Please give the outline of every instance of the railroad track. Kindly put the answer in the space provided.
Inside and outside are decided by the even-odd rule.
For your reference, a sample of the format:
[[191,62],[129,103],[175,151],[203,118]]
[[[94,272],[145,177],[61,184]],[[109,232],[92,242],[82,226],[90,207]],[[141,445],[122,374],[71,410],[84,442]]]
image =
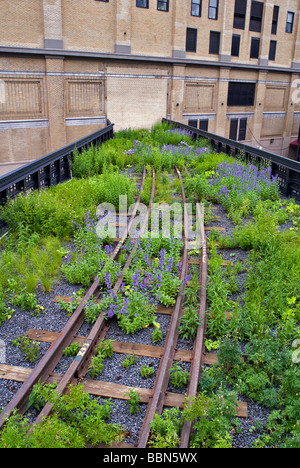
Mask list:
[[[174,307],[169,308],[158,306],[157,313],[170,315],[170,324],[164,347],[116,341],[111,342],[114,351],[118,353],[132,354],[160,358],[160,363],[153,389],[134,388],[139,394],[141,403],[147,403],[147,409],[138,442],[135,446],[123,443],[121,447],[134,447],[143,448],[147,447],[151,430],[151,424],[155,414],[161,414],[165,407],[183,407],[185,396],[192,397],[197,394],[197,388],[202,366],[213,362],[216,357],[204,353],[207,269],[207,249],[205,233],[206,229],[202,220],[197,233],[202,241],[200,258],[197,262],[200,268],[200,281],[199,314],[200,322],[192,351],[177,349],[179,325],[183,310],[185,282],[190,262],[188,255],[189,238],[183,237],[182,266],[180,275],[181,285]],[[104,382],[86,378],[90,361],[100,340],[104,339],[109,326],[104,313],[100,314],[87,337],[79,336],[78,332],[85,319],[84,308],[89,299],[100,297],[99,283],[95,281],[61,332],[57,333],[40,330],[28,330],[27,335],[30,339],[51,343],[50,347],[35,369],[16,368],[12,366],[0,365],[0,378],[22,381],[24,383],[0,415],[0,429],[15,409],[22,413],[26,411],[29,397],[35,384],[41,382],[58,384],[56,389],[57,393],[64,393],[70,383],[83,382],[85,392],[98,396],[127,399],[126,395],[131,387],[108,382]],[[173,361],[191,362],[189,382],[186,395],[167,391]],[[81,349],[64,375],[53,373],[63,354],[63,350],[75,341],[80,342]],[[111,257],[115,261],[128,236],[140,204],[146,173],[144,169],[141,179],[140,191],[127,227],[122,237],[118,239]],[[136,240],[119,277],[115,283],[112,292],[116,294],[121,287],[125,272],[129,267],[139,244]],[[182,427],[180,448],[188,448],[192,425],[188,422]],[[184,188],[181,173],[176,169],[181,185],[181,193],[184,206],[184,232],[188,233],[188,216]],[[141,235],[148,224],[148,218],[155,193],[155,173],[153,169],[151,194],[147,215],[139,230]],[[47,403],[38,415],[34,423],[37,424],[51,413],[52,405]],[[247,405],[240,402],[237,411],[238,416],[247,418]],[[197,216],[201,219],[200,207],[197,203]]]

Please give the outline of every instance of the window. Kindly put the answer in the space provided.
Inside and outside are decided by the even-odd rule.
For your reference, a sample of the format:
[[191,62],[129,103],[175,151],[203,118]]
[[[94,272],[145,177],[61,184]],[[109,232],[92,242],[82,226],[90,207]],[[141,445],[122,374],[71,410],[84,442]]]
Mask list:
[[158,0],[157,3],[157,10],[164,11],[168,12],[169,10],[169,0]]
[[197,29],[191,28],[187,28],[186,37],[186,51],[189,52],[196,52],[197,46]]
[[247,5],[247,0],[236,0],[235,2],[234,21],[233,27],[237,29],[245,29],[245,24]]
[[240,40],[241,36],[239,35],[233,35],[232,37],[232,41],[231,56],[235,57],[239,57],[240,47]]
[[219,54],[220,46],[220,32],[211,31],[210,34],[210,38],[209,53],[212,54]]
[[[200,119],[199,122],[199,129],[206,131],[208,131],[208,127],[209,121],[208,119]],[[188,120],[188,125],[195,128],[198,128],[198,120],[192,119],[190,120]]]
[[202,4],[202,0],[192,0],[191,3],[191,15],[194,16],[201,17]]
[[217,20],[218,18],[218,0],[209,0],[208,18],[211,19]]
[[149,8],[149,0],[136,0],[136,7],[145,8]]
[[208,127],[209,121],[208,119],[201,119],[199,122],[199,129],[206,131],[208,131]]
[[262,26],[262,22],[264,5],[262,2],[254,1],[253,0],[251,6],[250,23],[249,30],[252,31],[257,32],[261,32]]
[[288,33],[292,33],[293,31],[294,17],[294,13],[292,12],[288,12],[287,14],[286,31]]
[[233,82],[229,82],[228,95],[228,101],[227,106],[254,106],[254,100],[255,96],[256,84],[255,83]]
[[276,35],[277,33],[278,20],[279,14],[279,6],[274,5],[273,16],[272,25],[271,34],[272,34]]
[[246,117],[241,119],[231,119],[230,124],[230,133],[229,138],[232,140],[236,140],[241,141],[246,140],[247,126],[247,121]]
[[198,128],[198,121],[196,120],[188,120],[188,125],[194,128]]
[[269,59],[270,61],[274,61],[276,56],[277,41],[271,40],[270,43],[269,55]]
[[258,59],[259,55],[260,43],[260,39],[258,38],[252,38],[251,43],[250,58]]

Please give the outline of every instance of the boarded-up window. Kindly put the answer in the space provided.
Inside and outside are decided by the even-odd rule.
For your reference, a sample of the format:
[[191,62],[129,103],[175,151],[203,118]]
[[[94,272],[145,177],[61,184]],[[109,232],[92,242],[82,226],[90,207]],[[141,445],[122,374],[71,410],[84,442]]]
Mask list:
[[277,114],[273,115],[264,116],[262,126],[262,131],[261,136],[264,137],[269,137],[282,136],[283,134],[285,117],[281,115],[275,115]]
[[299,130],[300,126],[300,112],[299,114],[298,112],[294,114],[293,124],[292,131],[292,135],[298,135]]
[[68,114],[73,115],[97,115],[103,111],[103,95],[102,82],[85,81],[77,82],[79,81],[69,82],[68,83]]
[[214,110],[214,92],[215,88],[213,84],[191,83],[193,84],[186,84],[185,93],[185,103],[184,110],[190,112],[199,112],[199,111],[203,112],[207,111],[208,112]]
[[287,88],[285,87],[267,86],[266,90],[265,99],[265,110],[270,110],[268,111],[277,110],[284,110],[286,106],[287,92]]
[[40,81],[33,81],[1,80],[1,89],[0,112],[1,115],[24,116],[24,115],[39,116],[43,113],[41,94],[41,85]]

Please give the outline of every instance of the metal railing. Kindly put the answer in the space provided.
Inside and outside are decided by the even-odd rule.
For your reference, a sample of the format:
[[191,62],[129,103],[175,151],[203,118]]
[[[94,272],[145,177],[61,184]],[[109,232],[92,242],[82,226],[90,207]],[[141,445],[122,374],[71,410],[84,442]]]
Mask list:
[[34,161],[0,177],[0,205],[4,204],[8,198],[12,198],[21,193],[37,190],[56,185],[72,178],[71,162],[72,162],[74,151],[78,151],[80,153],[84,150],[88,149],[90,145],[100,145],[113,137],[113,124],[108,121],[108,125],[104,128],[97,131],[77,141]]
[[268,162],[271,167],[273,176],[278,175],[279,187],[283,195],[294,198],[295,200],[300,201],[300,162],[296,161],[257,148],[204,131],[169,119],[162,119],[163,122],[167,122],[174,127],[182,129],[191,132],[193,138],[202,137],[208,139],[210,144],[216,152],[222,152],[234,157],[240,156],[242,154],[247,162],[258,165],[263,162]]

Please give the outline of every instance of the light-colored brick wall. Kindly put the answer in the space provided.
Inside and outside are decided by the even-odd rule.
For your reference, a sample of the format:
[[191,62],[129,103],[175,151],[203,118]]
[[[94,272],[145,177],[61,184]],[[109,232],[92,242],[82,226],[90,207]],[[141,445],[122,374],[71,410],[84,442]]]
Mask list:
[[[293,100],[294,93],[293,82],[300,79],[300,29],[299,0],[264,1],[264,13],[261,33],[249,31],[251,0],[247,2],[245,29],[233,29],[234,0],[219,0],[218,20],[208,19],[209,0],[203,0],[201,17],[191,16],[191,0],[170,0],[169,12],[157,11],[157,0],[149,0],[149,8],[136,8],[136,0],[111,0],[107,2],[95,0],[0,0],[0,47],[32,49],[32,54],[9,53],[9,49],[0,56],[0,79],[2,98],[5,102],[0,102],[0,165],[5,161],[26,161],[54,150],[104,126],[106,117],[115,123],[115,129],[134,127],[149,127],[166,115],[177,121],[209,119],[209,131],[228,137],[232,118],[248,118],[247,142],[287,154],[289,143],[297,136],[300,116],[300,103]],[[255,104],[250,107],[233,107],[227,105],[229,81],[256,82]],[[186,52],[186,27],[197,29],[197,52]],[[209,53],[210,31],[221,32],[219,55]],[[261,39],[259,59],[250,59],[251,40],[254,36]],[[239,57],[231,57],[232,34],[239,34],[241,38]],[[280,6],[277,35],[271,34],[274,5]],[[287,11],[295,12],[293,34],[286,33]],[[276,61],[269,61],[270,40],[277,40]],[[73,57],[69,57],[67,52],[72,52]],[[35,54],[41,49],[42,55]]]

